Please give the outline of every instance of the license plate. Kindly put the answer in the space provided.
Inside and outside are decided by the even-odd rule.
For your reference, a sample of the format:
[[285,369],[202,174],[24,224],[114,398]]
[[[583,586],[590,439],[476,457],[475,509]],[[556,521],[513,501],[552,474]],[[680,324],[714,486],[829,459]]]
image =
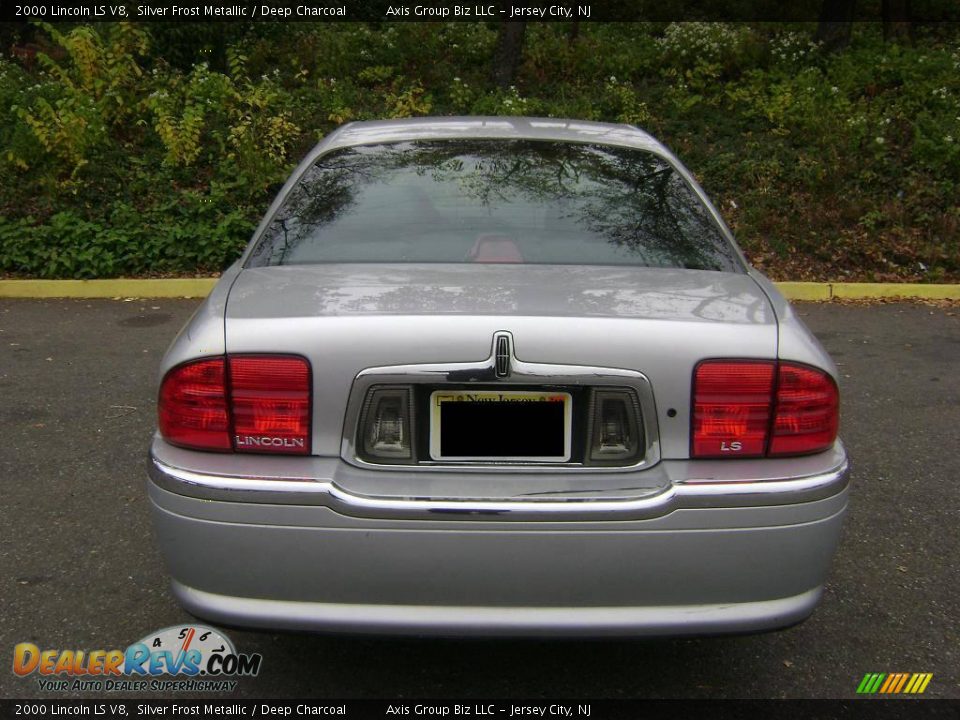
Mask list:
[[571,458],[572,396],[565,392],[515,391],[434,391],[430,397],[430,455],[433,460],[476,461],[567,462]]

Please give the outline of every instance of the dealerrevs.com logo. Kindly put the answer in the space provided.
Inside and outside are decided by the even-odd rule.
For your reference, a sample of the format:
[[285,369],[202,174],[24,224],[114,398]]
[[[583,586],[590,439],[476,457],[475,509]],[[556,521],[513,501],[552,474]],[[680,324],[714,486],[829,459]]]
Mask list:
[[101,650],[41,649],[33,643],[19,643],[14,647],[13,672],[21,677],[36,676],[38,688],[43,691],[114,691],[125,692],[148,691],[233,691],[239,682],[234,678],[256,676],[260,670],[263,655],[238,653],[230,639],[220,631],[206,626],[191,625],[167,627],[149,635],[124,649]]

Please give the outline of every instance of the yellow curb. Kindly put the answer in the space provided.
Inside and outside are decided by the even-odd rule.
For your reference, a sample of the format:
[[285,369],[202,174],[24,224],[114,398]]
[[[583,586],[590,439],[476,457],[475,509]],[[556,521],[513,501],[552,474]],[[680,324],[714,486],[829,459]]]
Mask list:
[[[104,298],[127,297],[160,298],[202,298],[207,296],[217,281],[216,277],[204,278],[136,279],[129,278],[86,280],[0,280],[0,298]],[[834,298],[862,299],[873,298],[938,299],[960,299],[960,284],[873,283],[783,282],[774,283],[789,300],[824,301]]]
[[831,299],[831,285],[828,283],[814,282],[776,282],[775,284],[778,290],[787,298],[791,300],[824,301]]
[[832,297],[839,298],[884,298],[899,297],[921,299],[960,299],[960,285],[952,284],[882,283],[836,283],[832,286]]
[[205,298],[215,285],[217,278],[132,279],[127,278],[84,280],[0,280],[0,297],[11,298],[102,298],[125,297],[165,298]]

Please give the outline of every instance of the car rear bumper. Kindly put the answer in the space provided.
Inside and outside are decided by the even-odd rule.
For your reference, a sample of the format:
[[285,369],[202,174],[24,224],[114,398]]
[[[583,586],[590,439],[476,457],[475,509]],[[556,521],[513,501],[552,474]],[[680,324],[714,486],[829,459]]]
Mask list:
[[782,628],[801,622],[811,614],[822,593],[819,587],[792,597],[773,600],[728,604],[622,607],[533,607],[445,606],[304,602],[242,598],[214,594],[188,587],[174,581],[173,592],[185,609],[197,616],[222,625],[315,631],[471,637],[476,636],[624,637],[704,635],[762,631]]
[[[163,465],[151,460],[150,496],[158,541],[171,573],[177,598],[189,612],[217,623],[253,627],[357,632],[474,635],[675,635],[759,631],[792,625],[808,616],[816,605],[837,543],[847,503],[846,461],[825,476],[789,479],[797,489],[794,503],[785,495],[768,504],[757,504],[756,493],[743,493],[747,505],[730,504],[728,496],[707,493],[691,504],[678,502],[656,515],[601,514],[595,519],[578,515],[452,516],[441,514],[375,517],[369,507],[358,513],[317,503],[249,502],[207,497]],[[716,506],[703,508],[704,498],[714,497]],[[814,499],[802,487],[820,487]]]

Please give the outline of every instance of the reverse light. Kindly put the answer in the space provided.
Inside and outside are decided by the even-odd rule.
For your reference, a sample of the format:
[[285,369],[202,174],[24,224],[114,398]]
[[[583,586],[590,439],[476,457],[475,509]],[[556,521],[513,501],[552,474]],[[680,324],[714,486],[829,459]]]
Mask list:
[[629,390],[595,390],[593,399],[592,426],[589,450],[589,460],[593,463],[615,462],[620,464],[637,456],[640,447],[639,418],[639,404],[634,394]]
[[376,388],[369,393],[361,418],[360,429],[363,454],[372,459],[410,460],[412,456],[411,435],[412,420],[410,413],[410,388]]
[[158,402],[159,429],[164,438],[172,444],[193,449],[205,450],[291,454],[310,454],[310,366],[303,357],[282,355],[238,355],[203,359],[189,362],[171,369],[163,379]]
[[793,362],[710,360],[698,364],[694,375],[691,450],[691,457],[754,457],[810,454],[828,449],[836,438],[839,420],[839,400],[836,385],[831,377],[819,369]]

